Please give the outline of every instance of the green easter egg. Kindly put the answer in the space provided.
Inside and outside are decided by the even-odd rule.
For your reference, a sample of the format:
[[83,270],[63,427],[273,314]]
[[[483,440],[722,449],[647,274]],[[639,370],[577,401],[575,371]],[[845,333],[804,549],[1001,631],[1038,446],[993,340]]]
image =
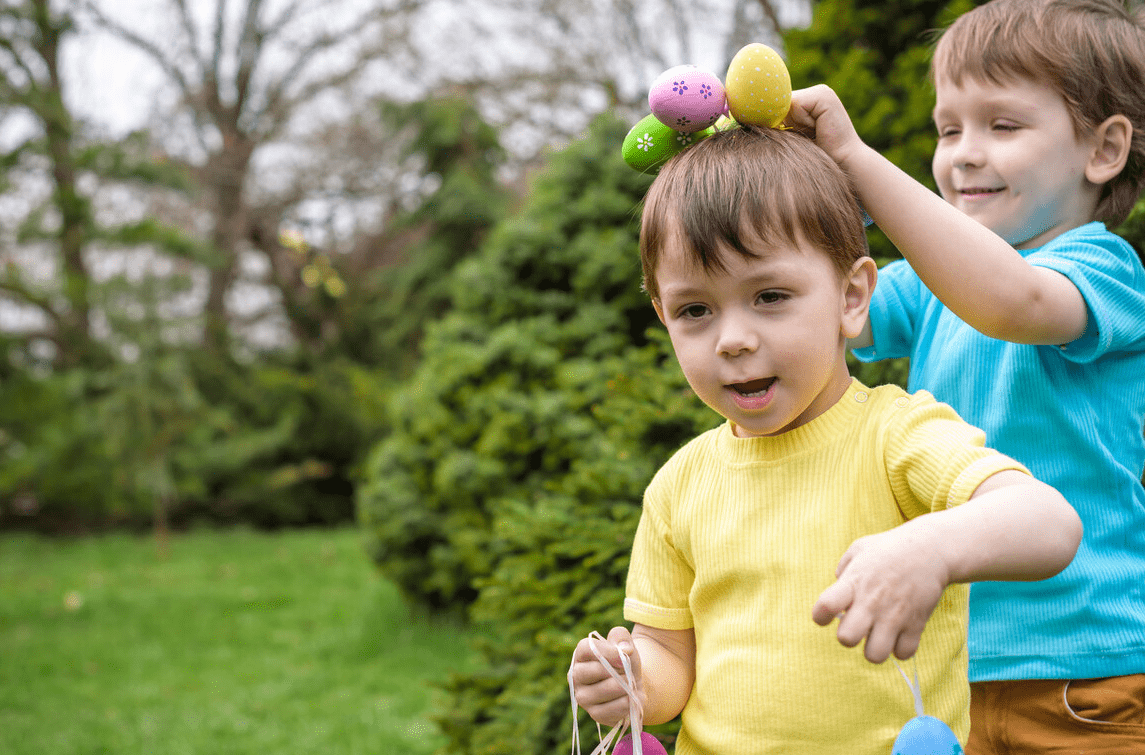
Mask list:
[[622,154],[625,161],[629,166],[641,172],[656,173],[669,159],[701,139],[714,133],[714,129],[710,128],[694,133],[682,133],[662,124],[654,115],[650,114],[639,121],[627,134],[622,145]]

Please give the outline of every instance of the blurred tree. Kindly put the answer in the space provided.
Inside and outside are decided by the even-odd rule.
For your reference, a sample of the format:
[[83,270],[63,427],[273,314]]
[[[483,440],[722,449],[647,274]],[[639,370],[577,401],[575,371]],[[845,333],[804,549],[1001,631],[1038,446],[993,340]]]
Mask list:
[[66,12],[54,12],[50,0],[7,1],[0,8],[0,113],[9,124],[17,117],[26,137],[0,158],[10,189],[15,169],[28,160],[40,160],[51,183],[50,198],[28,218],[36,227],[45,215],[51,213],[52,259],[43,263],[58,266],[62,283],[57,291],[36,285],[9,259],[0,282],[0,291],[17,304],[33,310],[46,324],[26,338],[52,344],[54,361],[65,366],[85,361],[106,362],[107,354],[92,332],[89,269],[83,251],[90,238],[91,202],[78,188],[80,168],[75,124],[63,101],[60,70],[61,43],[73,27],[72,17]]
[[[248,0],[239,4],[216,0],[206,4],[164,0],[160,14],[146,16],[149,27],[115,13],[112,3],[86,0],[84,8],[98,26],[145,54],[157,67],[178,98],[154,146],[190,169],[201,189],[211,243],[221,254],[209,268],[202,340],[215,354],[228,355],[238,328],[285,316],[294,335],[306,335],[311,328],[310,315],[296,300],[298,277],[320,283],[334,300],[342,295],[346,279],[335,272],[337,258],[329,252],[322,259],[299,258],[295,241],[282,237],[307,204],[319,214],[350,209],[368,193],[367,213],[376,219],[403,198],[386,137],[350,110],[364,101],[353,89],[384,66],[391,79],[410,78],[409,24],[423,0],[392,0],[365,5],[337,0],[278,3]],[[246,315],[237,309],[235,299],[244,252],[265,254],[271,273],[261,281],[277,288],[279,300]],[[322,160],[324,149],[306,150],[306,143],[350,149],[335,160]],[[393,86],[383,89],[385,97],[405,97],[406,93]],[[333,239],[322,238],[319,245],[332,251]]]
[[407,374],[420,356],[419,345],[427,323],[444,315],[450,304],[449,292],[454,268],[477,251],[490,229],[505,216],[510,200],[509,190],[496,174],[507,158],[496,129],[485,123],[471,101],[455,95],[404,105],[384,105],[383,120],[394,134],[408,134],[406,160],[413,162],[420,173],[432,178],[433,187],[420,206],[393,219],[384,238],[370,241],[396,247],[394,264],[375,272],[376,284],[371,285],[376,302],[369,319],[362,318],[358,326],[375,328],[381,358],[398,375]]
[[8,333],[8,357],[24,363],[67,369],[81,365],[95,369],[110,365],[116,357],[109,349],[99,272],[96,257],[99,251],[148,244],[178,258],[201,260],[211,258],[208,247],[153,219],[129,218],[100,213],[95,197],[120,189],[145,186],[149,192],[187,188],[184,174],[154,158],[134,135],[114,145],[93,140],[82,123],[77,122],[64,102],[60,58],[65,41],[76,33],[71,11],[55,12],[49,0],[25,0],[0,6],[0,122],[18,137],[0,159],[4,171],[0,194],[5,200],[6,224],[0,240],[0,300],[39,324]]

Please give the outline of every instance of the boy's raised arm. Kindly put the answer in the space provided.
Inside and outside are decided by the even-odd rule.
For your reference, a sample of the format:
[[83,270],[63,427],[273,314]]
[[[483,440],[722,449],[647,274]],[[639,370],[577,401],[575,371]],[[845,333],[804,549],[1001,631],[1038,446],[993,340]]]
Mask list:
[[1079,338],[1086,328],[1087,312],[1083,296],[1068,278],[1052,270],[1031,265],[1000,236],[964,214],[861,141],[836,93],[824,84],[793,92],[788,125],[812,133],[815,140],[847,173],[865,209],[909,262],[926,286],[956,315],[983,334],[1004,340],[1032,344],[1064,344]]

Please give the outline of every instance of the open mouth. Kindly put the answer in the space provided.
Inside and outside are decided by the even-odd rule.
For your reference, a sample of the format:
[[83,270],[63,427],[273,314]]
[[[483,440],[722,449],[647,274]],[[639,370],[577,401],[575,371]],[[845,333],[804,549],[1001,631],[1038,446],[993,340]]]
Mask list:
[[974,196],[989,195],[999,193],[1003,191],[1003,189],[999,188],[971,187],[971,188],[960,189],[959,193],[964,196]]
[[769,378],[759,379],[742,383],[732,384],[728,386],[742,396],[751,398],[764,396],[775,381],[774,377]]

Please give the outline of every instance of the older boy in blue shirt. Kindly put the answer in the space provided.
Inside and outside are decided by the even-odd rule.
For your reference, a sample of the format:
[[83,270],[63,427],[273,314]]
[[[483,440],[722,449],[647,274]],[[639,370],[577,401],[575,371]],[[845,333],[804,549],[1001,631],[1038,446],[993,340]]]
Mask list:
[[822,86],[794,93],[791,124],[814,132],[817,143],[848,173],[866,209],[907,259],[884,267],[870,309],[870,328],[854,345],[861,360],[910,356],[909,390],[926,389],[986,432],[988,444],[1026,464],[1033,474],[1061,491],[1082,516],[1085,537],[1072,565],[1051,580],[1033,583],[978,583],[971,589],[969,646],[972,695],[969,753],[1145,753],[1145,493],[1140,482],[1145,456],[1145,268],[1132,248],[1105,228],[1125,220],[1145,182],[1145,27],[1116,0],[996,0],[961,17],[940,39],[933,63],[938,141],[932,165],[941,199],[862,143],[834,92]]

